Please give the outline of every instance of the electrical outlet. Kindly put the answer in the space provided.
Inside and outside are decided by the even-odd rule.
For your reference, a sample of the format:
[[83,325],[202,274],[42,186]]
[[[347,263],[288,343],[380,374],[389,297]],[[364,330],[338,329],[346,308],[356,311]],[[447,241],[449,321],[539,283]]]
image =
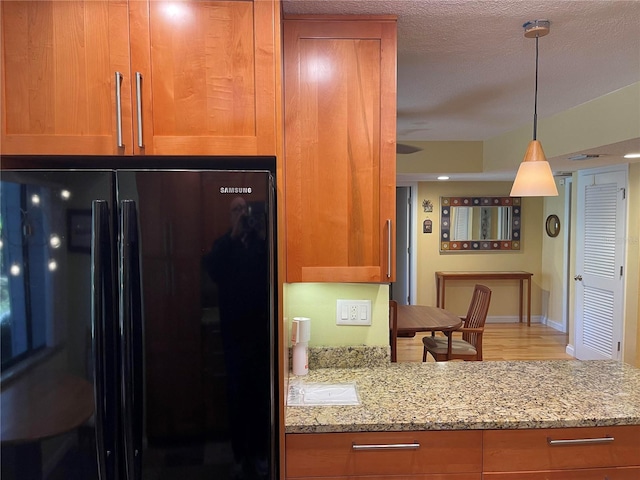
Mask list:
[[337,299],[336,318],[336,325],[371,325],[371,300],[359,300]]

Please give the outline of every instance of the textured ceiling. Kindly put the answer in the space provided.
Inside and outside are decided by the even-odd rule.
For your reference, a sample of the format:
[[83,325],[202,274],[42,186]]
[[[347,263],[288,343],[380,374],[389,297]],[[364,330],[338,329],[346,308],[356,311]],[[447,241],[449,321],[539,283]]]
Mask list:
[[538,115],[542,119],[640,80],[640,1],[594,0],[504,0],[484,1],[450,0],[289,0],[283,2],[284,13],[364,14],[393,14],[398,16],[398,140],[434,141],[441,140],[484,140],[532,123],[535,64],[535,40],[524,38],[522,25],[528,20],[545,19],[551,20],[551,33],[539,40],[539,82]]

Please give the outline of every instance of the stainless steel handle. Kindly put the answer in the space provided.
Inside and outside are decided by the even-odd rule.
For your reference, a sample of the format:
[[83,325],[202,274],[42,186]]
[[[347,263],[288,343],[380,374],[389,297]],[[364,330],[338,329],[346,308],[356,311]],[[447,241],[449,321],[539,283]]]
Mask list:
[[575,281],[582,281],[582,275],[578,274],[579,275],[575,275],[574,278]]
[[137,118],[138,140],[138,148],[144,148],[143,134],[142,111],[142,75],[140,72],[136,72],[136,85],[137,107]]
[[117,141],[117,147],[120,148],[124,147],[122,133],[122,115],[121,92],[121,84],[123,79],[123,75],[119,72],[115,72],[115,84],[116,106],[116,119]]
[[592,444],[609,443],[613,442],[616,438],[607,436],[608,437],[594,438],[566,439],[554,440],[548,437],[547,441],[550,446],[577,445]]
[[391,278],[391,273],[392,267],[391,269],[392,255],[392,223],[391,218],[387,220],[388,237],[387,239],[388,247],[387,270],[387,278]]
[[352,444],[352,450],[395,450],[412,449],[416,449],[420,448],[420,444],[416,442],[417,443],[409,443],[387,444],[368,444],[362,445],[356,444]]

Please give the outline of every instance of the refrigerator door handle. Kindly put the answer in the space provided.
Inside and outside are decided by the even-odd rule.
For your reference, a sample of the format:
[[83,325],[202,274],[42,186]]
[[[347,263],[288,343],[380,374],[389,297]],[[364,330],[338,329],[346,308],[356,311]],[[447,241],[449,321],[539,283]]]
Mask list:
[[122,364],[122,405],[124,452],[124,463],[127,480],[141,480],[142,462],[142,443],[143,397],[143,359],[142,296],[140,276],[139,242],[136,203],[130,200],[125,200],[120,203],[120,256],[119,260],[120,282],[120,321]]
[[111,392],[116,388],[117,369],[116,354],[108,345],[113,345],[115,337],[115,308],[113,265],[109,205],[105,200],[92,201],[92,242],[91,246],[92,274],[91,287],[92,323],[92,347],[94,370],[95,429],[98,464],[98,479],[103,480],[116,480],[117,412],[117,402]]

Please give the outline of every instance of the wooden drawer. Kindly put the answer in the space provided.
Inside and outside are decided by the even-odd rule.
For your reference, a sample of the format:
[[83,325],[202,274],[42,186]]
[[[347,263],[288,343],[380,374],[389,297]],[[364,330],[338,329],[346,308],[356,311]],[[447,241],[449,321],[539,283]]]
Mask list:
[[[438,473],[478,473],[482,471],[482,431],[448,431],[426,432],[349,433],[315,434],[286,434],[286,478],[302,477],[372,475],[408,475]],[[416,448],[399,448],[399,445],[417,444]],[[461,480],[468,477],[452,477],[452,479]]]
[[623,467],[619,468],[583,469],[562,470],[538,472],[518,472],[496,473],[486,473],[482,476],[484,480],[636,480],[640,479],[640,467]]
[[[366,479],[359,476],[347,476],[317,477],[313,477],[313,480],[389,480],[391,478],[394,480],[482,480],[482,473],[463,473],[461,474],[437,474],[415,475],[394,475],[392,478],[387,475],[383,476],[366,476]],[[287,480],[301,480],[307,477],[287,477]],[[620,480],[627,480],[626,477]]]
[[[640,426],[614,426],[612,427],[596,427],[553,429],[507,430],[488,430],[483,432],[483,471],[488,472],[539,471],[544,470],[630,466],[640,466]],[[609,438],[614,439],[590,443],[589,440]],[[550,442],[559,440],[569,440],[556,444]]]

